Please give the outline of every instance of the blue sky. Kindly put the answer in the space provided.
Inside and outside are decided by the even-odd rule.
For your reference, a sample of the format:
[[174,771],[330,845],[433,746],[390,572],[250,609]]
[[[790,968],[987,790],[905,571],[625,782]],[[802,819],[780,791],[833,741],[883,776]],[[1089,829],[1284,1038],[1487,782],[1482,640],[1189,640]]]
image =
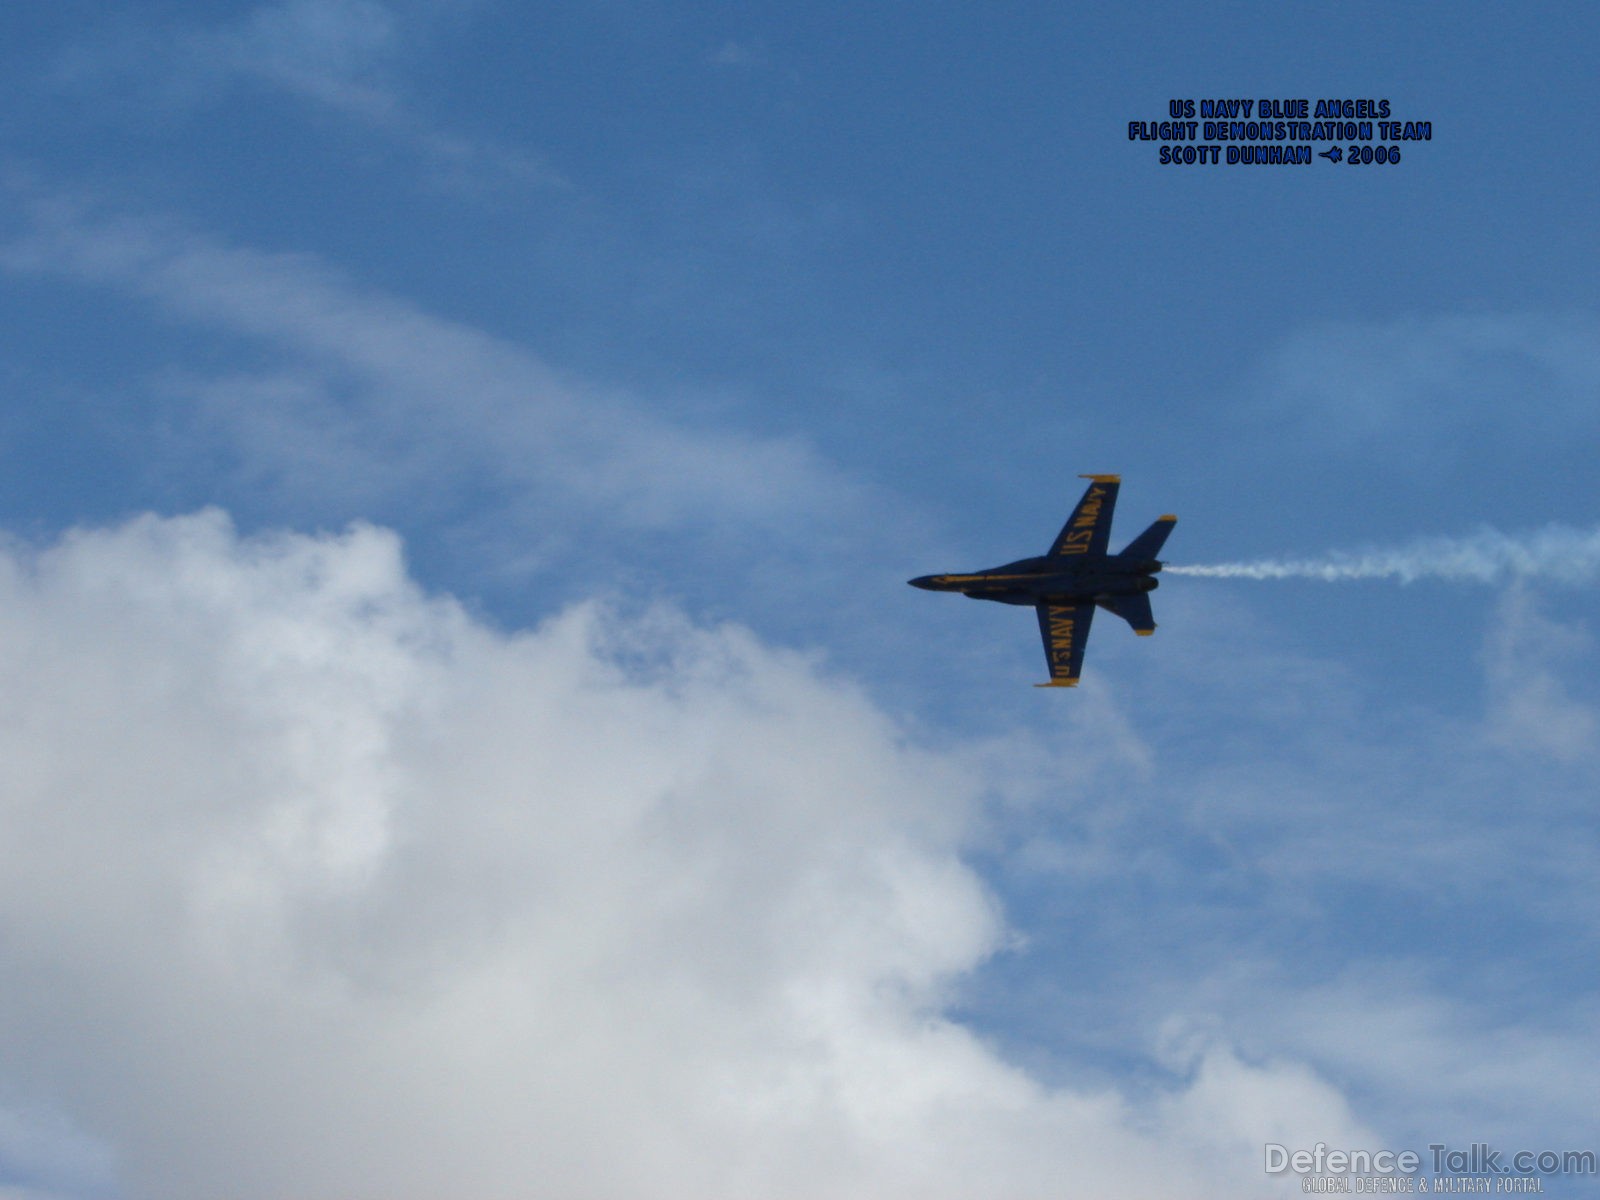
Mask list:
[[[1174,564],[1290,558],[1600,523],[1594,483],[1600,363],[1592,166],[1577,136],[1596,107],[1590,9],[1282,7],[810,6],[287,0],[30,7],[0,17],[1,650],[14,691],[0,712],[6,930],[0,946],[0,1195],[19,1198],[346,1195],[1282,1195],[1300,1186],[1262,1171],[1262,1145],[1594,1151],[1596,783],[1600,781],[1592,585],[1535,573],[1483,583],[1165,578],[1151,640],[1100,620],[1078,692],[1050,693],[1028,614],[909,590],[905,578],[1038,553],[1092,472],[1121,472],[1120,536],[1175,511]],[[1393,166],[1163,167],[1127,123],[1165,119],[1169,98],[1378,98],[1434,131]],[[1545,1179],[1545,1194],[1590,1194],[1593,1179]]]

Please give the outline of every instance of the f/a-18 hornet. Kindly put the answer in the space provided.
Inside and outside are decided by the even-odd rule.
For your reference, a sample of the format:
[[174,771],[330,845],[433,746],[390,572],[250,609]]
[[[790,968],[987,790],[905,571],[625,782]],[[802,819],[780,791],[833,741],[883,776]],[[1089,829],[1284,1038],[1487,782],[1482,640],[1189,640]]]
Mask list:
[[1035,607],[1051,676],[1049,683],[1036,686],[1076,687],[1096,605],[1124,619],[1142,637],[1155,631],[1149,595],[1159,584],[1153,576],[1163,568],[1156,557],[1177,520],[1172,514],[1161,516],[1117,555],[1108,553],[1110,528],[1120,483],[1118,475],[1083,475],[1092,482],[1046,554],[974,573],[931,575],[909,580],[910,585],[928,590],[958,592],[973,598]]

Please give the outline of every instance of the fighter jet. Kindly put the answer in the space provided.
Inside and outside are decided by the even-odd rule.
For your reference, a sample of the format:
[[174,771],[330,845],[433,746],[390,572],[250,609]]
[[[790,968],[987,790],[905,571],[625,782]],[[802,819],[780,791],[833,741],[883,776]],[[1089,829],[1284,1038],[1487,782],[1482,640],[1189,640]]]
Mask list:
[[928,575],[907,582],[925,590],[959,592],[971,598],[1035,607],[1051,678],[1039,687],[1072,687],[1078,684],[1085,648],[1096,605],[1124,619],[1142,637],[1156,630],[1148,594],[1159,585],[1154,576],[1164,565],[1155,558],[1178,519],[1171,514],[1161,516],[1117,555],[1108,553],[1110,528],[1120,483],[1119,475],[1083,475],[1090,485],[1046,554],[970,574]]

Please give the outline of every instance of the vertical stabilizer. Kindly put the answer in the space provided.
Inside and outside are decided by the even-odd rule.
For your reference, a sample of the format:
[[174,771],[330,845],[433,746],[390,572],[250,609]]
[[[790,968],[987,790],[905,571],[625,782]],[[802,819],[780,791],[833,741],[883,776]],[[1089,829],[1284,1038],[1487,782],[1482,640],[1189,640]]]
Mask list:
[[1168,514],[1160,517],[1135,539],[1121,552],[1121,556],[1142,559],[1156,559],[1177,520],[1175,515]]

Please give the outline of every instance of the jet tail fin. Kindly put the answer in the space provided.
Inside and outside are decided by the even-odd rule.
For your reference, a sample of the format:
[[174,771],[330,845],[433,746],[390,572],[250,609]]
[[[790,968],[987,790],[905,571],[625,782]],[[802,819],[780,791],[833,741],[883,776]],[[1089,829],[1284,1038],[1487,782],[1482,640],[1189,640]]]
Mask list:
[[1160,517],[1135,539],[1121,552],[1121,556],[1142,559],[1155,559],[1176,523],[1177,519],[1175,515],[1168,514]]
[[1156,628],[1148,592],[1114,596],[1097,602],[1100,607],[1126,620],[1137,634],[1147,636],[1153,633]]

